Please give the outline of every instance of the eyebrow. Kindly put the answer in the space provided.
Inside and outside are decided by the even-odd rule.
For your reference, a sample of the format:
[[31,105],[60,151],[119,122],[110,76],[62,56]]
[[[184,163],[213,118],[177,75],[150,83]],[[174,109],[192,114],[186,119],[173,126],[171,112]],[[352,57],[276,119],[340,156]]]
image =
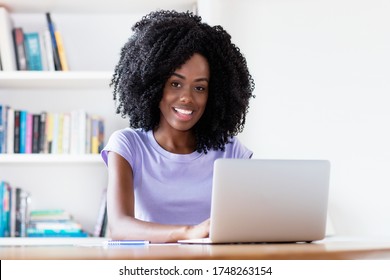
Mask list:
[[[198,78],[194,80],[195,82],[204,81],[209,82],[209,79],[205,77],[200,77],[202,78]],[[171,75],[185,80],[186,78],[186,77],[182,75],[175,72]]]

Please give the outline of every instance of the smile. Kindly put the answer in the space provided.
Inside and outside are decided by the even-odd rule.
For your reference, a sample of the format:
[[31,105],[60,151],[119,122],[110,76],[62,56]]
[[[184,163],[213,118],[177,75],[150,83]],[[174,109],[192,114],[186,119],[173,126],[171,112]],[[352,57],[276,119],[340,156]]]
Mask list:
[[181,114],[186,115],[192,115],[194,111],[193,110],[189,110],[178,108],[174,108],[175,111]]

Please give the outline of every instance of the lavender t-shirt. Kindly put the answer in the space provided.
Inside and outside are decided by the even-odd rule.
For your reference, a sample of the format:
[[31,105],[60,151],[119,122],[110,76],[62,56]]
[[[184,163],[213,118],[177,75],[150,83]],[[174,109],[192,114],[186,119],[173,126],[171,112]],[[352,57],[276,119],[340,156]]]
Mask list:
[[101,155],[107,165],[107,152],[112,151],[120,155],[128,161],[132,168],[134,179],[135,209],[135,217],[141,220],[166,224],[197,224],[210,217],[210,212],[212,181],[214,161],[219,158],[251,158],[252,152],[242,145],[237,138],[233,137],[231,142],[226,145],[225,151],[210,150],[207,154],[195,152],[188,154],[174,154],[163,149],[156,141],[151,130],[147,131],[128,128],[114,132],[111,136]]

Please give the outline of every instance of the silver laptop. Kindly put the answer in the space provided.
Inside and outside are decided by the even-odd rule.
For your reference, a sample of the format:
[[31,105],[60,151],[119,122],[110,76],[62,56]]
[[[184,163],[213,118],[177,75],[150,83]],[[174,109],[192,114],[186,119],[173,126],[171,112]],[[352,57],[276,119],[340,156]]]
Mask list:
[[325,238],[327,213],[330,167],[329,160],[273,160],[251,159],[217,159],[214,165],[214,171],[209,238],[202,239],[180,240],[179,243],[252,243],[275,242],[311,242]]

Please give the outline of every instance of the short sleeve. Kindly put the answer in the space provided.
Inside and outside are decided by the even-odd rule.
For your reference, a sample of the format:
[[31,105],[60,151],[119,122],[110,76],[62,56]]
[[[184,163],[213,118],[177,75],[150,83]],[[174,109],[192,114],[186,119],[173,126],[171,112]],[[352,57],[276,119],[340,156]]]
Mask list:
[[130,130],[118,130],[113,133],[110,137],[106,145],[101,152],[101,156],[106,165],[108,165],[108,152],[112,151],[118,154],[127,160],[130,165],[134,167],[134,138]]

